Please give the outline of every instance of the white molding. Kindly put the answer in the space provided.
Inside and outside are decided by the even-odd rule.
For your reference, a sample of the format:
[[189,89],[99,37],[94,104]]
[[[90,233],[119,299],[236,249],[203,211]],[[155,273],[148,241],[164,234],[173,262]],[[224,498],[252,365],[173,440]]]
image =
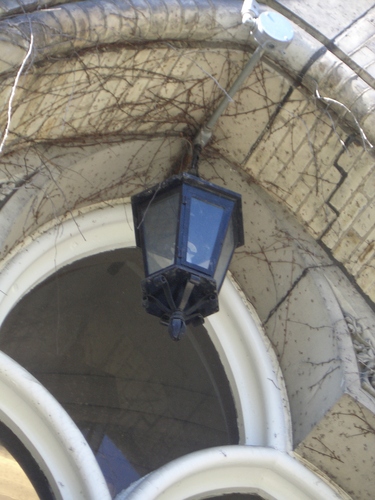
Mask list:
[[[270,446],[283,450],[290,450],[291,446],[289,412],[284,385],[279,368],[267,339],[254,312],[251,313],[232,283],[226,278],[220,294],[220,312],[206,319],[207,329],[220,356],[232,387],[237,408],[241,443],[262,446]],[[57,224],[49,223],[15,249],[0,272],[0,289],[3,293],[0,297],[0,324],[17,302],[35,286],[62,267],[87,256],[113,249],[135,246],[134,232],[130,204],[122,200],[97,205],[75,214]]]
[[162,467],[140,480],[134,485],[118,495],[115,500],[197,500],[208,496],[234,492],[247,493],[256,493],[267,499],[288,500],[294,499],[303,500],[314,500],[318,499],[331,500],[343,499],[341,493],[332,489],[330,485],[289,455],[270,448],[243,446],[223,446],[195,452],[175,460]]
[[48,391],[28,372],[0,350],[0,420],[12,430],[30,451],[47,478],[57,499],[86,500],[90,499],[107,500],[111,498],[104,478],[96,460],[82,434],[62,407]]
[[17,302],[33,288],[61,268],[75,261],[97,253],[124,247],[135,247],[132,216],[130,206],[124,204],[122,199],[112,203],[106,202],[75,213],[70,213],[65,219],[53,220],[40,228],[33,234],[16,246],[0,264],[0,325]]
[[[285,388],[276,359],[254,311],[250,311],[249,307],[231,281],[227,277],[220,293],[220,312],[206,319],[207,330],[220,356],[230,382],[237,409],[241,444],[272,447],[282,451],[291,451],[291,431],[289,411]],[[128,200],[117,200],[86,208],[75,213],[61,221],[51,221],[19,245],[0,266],[0,325],[17,302],[34,287],[59,269],[79,259],[102,252],[114,249],[135,246],[134,233],[131,210]]]
[[268,339],[264,333],[255,311],[249,311],[249,304],[245,303],[230,279],[226,278],[220,293],[219,301],[220,307],[220,312],[207,318],[205,324],[208,332],[220,356],[232,389],[237,409],[240,443],[255,446],[268,446],[284,451],[292,450],[291,424],[288,400],[283,378],[273,350]]

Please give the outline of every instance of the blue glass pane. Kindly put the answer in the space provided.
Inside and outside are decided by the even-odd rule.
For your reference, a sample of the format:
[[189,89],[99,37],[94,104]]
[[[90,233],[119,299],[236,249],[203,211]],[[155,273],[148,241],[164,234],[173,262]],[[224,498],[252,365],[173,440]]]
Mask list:
[[193,197],[191,200],[188,236],[188,245],[186,257],[187,262],[206,269],[209,269],[223,216],[225,210],[221,207]]
[[106,479],[109,489],[113,496],[118,492],[124,490],[130,483],[139,479],[140,475],[133,467],[121,451],[106,434],[104,435],[98,450],[95,455]]

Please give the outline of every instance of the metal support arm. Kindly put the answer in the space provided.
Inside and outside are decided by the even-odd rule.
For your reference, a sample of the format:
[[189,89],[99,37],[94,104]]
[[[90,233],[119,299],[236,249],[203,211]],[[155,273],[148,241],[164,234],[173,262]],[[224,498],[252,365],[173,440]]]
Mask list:
[[292,26],[286,18],[276,12],[266,10],[259,15],[259,6],[255,0],[245,0],[242,9],[242,22],[250,27],[250,32],[259,45],[256,49],[230,89],[223,98],[218,106],[204,126],[199,131],[194,140],[194,145],[204,148],[212,137],[213,130],[218,120],[232,100],[233,102],[233,97],[250,75],[260,60],[266,50],[282,50],[292,41],[294,33]]

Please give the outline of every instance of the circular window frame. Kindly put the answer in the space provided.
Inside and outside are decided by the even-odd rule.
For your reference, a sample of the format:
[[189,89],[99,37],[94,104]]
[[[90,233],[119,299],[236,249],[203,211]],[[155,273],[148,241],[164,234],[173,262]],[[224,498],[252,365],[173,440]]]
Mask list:
[[82,434],[65,411],[52,395],[29,373],[7,355],[0,351],[0,419],[20,440],[29,451],[46,477],[57,500],[70,498],[86,500],[98,498],[106,500],[111,498],[105,480],[93,454]]
[[115,500],[174,500],[178,499],[191,500],[200,500],[208,496],[232,493],[259,494],[263,498],[277,500],[296,498],[300,500],[314,500],[321,497],[327,500],[337,500],[345,498],[341,493],[332,489],[330,485],[289,455],[278,450],[270,448],[243,446],[239,445],[212,448],[195,452],[175,460],[169,463],[141,479],[117,496]]

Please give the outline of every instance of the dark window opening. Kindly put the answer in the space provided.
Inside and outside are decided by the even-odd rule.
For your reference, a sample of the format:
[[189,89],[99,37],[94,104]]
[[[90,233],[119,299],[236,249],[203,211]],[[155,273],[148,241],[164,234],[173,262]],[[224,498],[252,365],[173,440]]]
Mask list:
[[159,324],[158,319],[147,314],[141,306],[140,280],[143,276],[142,258],[138,249],[122,249],[89,257],[66,267],[38,286],[22,299],[8,316],[1,330],[0,348],[27,369],[51,392],[67,411],[85,436],[96,456],[113,496],[140,477],[174,459],[190,452],[214,446],[239,443],[235,408],[228,381],[217,353],[204,327],[188,329],[186,336],[178,343],[171,341],[165,327]]

